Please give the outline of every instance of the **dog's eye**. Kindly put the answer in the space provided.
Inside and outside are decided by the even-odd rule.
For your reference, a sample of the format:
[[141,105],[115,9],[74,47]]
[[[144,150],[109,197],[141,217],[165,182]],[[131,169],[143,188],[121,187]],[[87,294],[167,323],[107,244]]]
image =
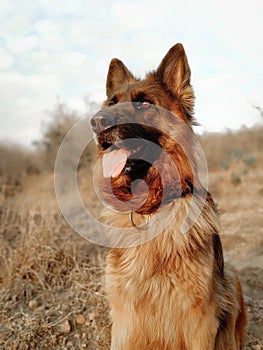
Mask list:
[[143,100],[141,101],[136,103],[136,108],[139,109],[146,109],[152,106],[153,104],[153,102],[149,100]]
[[142,102],[142,106],[143,108],[147,108],[151,106],[153,104],[149,101],[146,100]]
[[148,108],[152,106],[153,105],[154,105],[153,101],[147,98],[145,99],[146,98],[142,99],[141,104],[142,108]]
[[109,101],[107,105],[109,107],[114,105],[118,103],[118,100],[116,96],[113,96]]

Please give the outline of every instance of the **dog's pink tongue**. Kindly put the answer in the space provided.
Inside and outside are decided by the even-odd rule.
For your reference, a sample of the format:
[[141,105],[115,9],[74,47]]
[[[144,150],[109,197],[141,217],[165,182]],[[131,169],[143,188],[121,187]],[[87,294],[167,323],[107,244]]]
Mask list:
[[130,152],[124,149],[117,149],[119,150],[114,150],[103,155],[102,166],[103,164],[103,176],[106,178],[110,177],[114,178],[120,175],[126,163],[127,159],[130,154]]

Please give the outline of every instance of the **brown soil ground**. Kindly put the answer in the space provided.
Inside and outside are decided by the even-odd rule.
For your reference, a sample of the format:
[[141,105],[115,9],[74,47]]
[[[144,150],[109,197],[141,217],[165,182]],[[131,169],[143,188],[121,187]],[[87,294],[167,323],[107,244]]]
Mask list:
[[[110,339],[110,324],[108,307],[104,296],[103,279],[106,249],[92,244],[72,231],[59,212],[53,190],[53,175],[42,174],[27,177],[22,190],[11,197],[4,200],[0,206],[0,350],[20,349],[77,349],[104,350],[109,349]],[[230,260],[239,273],[243,288],[249,317],[248,336],[245,349],[263,350],[263,257],[262,253],[263,239],[263,228],[262,223],[263,207],[262,158],[258,157],[256,165],[250,166],[247,172],[242,172],[239,164],[234,165],[237,176],[233,176],[233,169],[218,169],[210,174],[209,188],[221,212],[222,231],[221,235],[225,253],[225,258]]]

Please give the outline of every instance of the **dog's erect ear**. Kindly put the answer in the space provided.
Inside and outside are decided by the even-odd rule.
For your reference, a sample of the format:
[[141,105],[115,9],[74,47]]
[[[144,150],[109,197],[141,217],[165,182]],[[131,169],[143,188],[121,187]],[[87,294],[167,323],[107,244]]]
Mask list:
[[157,78],[162,81],[170,93],[177,97],[183,108],[190,122],[192,120],[194,105],[194,93],[192,87],[190,83],[191,72],[188,63],[186,55],[182,44],[175,44],[168,52],[162,61],[156,72]]
[[119,60],[115,58],[113,59],[112,59],[109,67],[108,76],[107,74],[106,91],[108,98],[112,90],[125,83],[131,82],[135,82],[136,80],[132,74],[122,62],[122,61]]

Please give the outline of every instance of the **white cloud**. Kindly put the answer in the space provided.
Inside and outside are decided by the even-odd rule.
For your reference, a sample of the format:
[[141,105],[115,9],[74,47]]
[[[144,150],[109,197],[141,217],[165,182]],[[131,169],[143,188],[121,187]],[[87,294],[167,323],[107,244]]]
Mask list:
[[81,16],[92,17],[97,14],[98,16],[99,11],[106,11],[109,6],[111,2],[110,0],[95,0],[97,1],[83,0],[69,1],[63,2],[60,0],[37,0],[38,3],[47,16],[61,16],[61,14],[65,15],[81,17]]
[[75,110],[79,112],[83,113],[83,116],[87,110],[87,107],[84,101],[84,99],[78,96],[74,96],[65,102],[67,105],[71,110]]
[[16,73],[2,73],[0,76],[0,95],[2,99],[1,112],[1,120],[0,139],[13,139],[29,146],[33,139],[39,138],[40,126],[40,122],[46,118],[46,111],[52,106],[54,106],[58,83],[56,77],[51,75],[38,76],[36,75],[26,76]]
[[0,69],[4,69],[8,68],[12,65],[14,61],[14,57],[13,56],[6,52],[6,50],[0,48]]
[[30,11],[26,11],[24,8],[22,13],[17,9],[13,7],[11,11],[6,14],[6,16],[1,15],[1,19],[0,26],[1,37],[5,39],[6,41],[6,45],[10,44],[9,43],[9,39],[26,35],[32,30],[32,23],[34,19],[34,17]]
[[27,35],[29,36],[24,36],[11,39],[8,44],[9,50],[16,54],[23,54],[24,52],[33,50],[38,44],[38,37],[35,35]]
[[40,46],[43,49],[47,49],[51,51],[52,52],[56,51],[57,52],[64,49],[66,46],[66,42],[65,37],[63,32],[67,29],[62,27],[60,23],[55,21],[56,20],[44,19],[46,20],[37,21],[34,26],[34,30],[35,29],[38,36],[39,36]]

